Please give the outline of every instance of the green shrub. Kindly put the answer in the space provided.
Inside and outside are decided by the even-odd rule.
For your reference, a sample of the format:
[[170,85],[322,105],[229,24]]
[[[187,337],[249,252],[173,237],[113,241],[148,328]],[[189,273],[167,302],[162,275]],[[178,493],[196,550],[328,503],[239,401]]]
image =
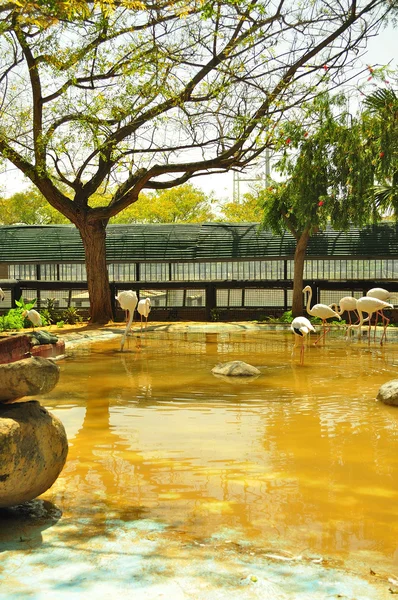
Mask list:
[[83,321],[82,316],[79,315],[77,309],[74,307],[69,307],[62,312],[62,319],[64,323],[73,325],[77,323]]
[[22,315],[22,311],[18,308],[19,309],[10,309],[7,314],[0,317],[0,331],[18,330],[23,329],[25,320]]
[[51,315],[47,309],[43,309],[42,311],[39,311],[43,326],[51,325],[53,322]]
[[293,317],[292,312],[291,310],[284,312],[280,318],[279,321],[283,323],[290,323],[293,321]]
[[214,308],[210,310],[210,319],[211,321],[216,322],[220,320],[221,312],[219,308]]
[[65,324],[66,323],[62,320],[61,320],[57,322],[56,325],[59,328],[63,328]]
[[46,305],[44,309],[41,313],[42,314],[44,313],[49,323],[55,323],[59,320],[60,316],[60,310],[56,309],[55,307],[55,303],[56,299],[54,298],[47,298],[46,301]]

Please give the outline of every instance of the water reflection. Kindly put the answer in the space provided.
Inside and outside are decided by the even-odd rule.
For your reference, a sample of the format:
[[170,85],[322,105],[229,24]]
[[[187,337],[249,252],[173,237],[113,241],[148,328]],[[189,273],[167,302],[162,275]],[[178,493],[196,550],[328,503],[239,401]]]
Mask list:
[[42,543],[42,532],[51,527],[58,522],[62,515],[61,510],[50,502],[40,499],[36,499],[17,506],[0,509],[0,553],[9,550],[26,551],[39,547]]
[[[54,487],[45,496],[71,517],[106,524],[108,518],[126,519],[146,517],[166,524],[170,531],[206,540],[225,527],[240,531],[243,539],[262,545],[275,539],[281,547],[300,548],[335,555],[372,550],[388,561],[395,561],[398,535],[398,452],[398,410],[374,402],[379,385],[396,376],[398,345],[390,342],[382,349],[361,344],[346,344],[339,337],[330,337],[325,347],[307,347],[304,368],[291,359],[292,338],[282,333],[180,334],[146,333],[140,352],[117,353],[117,341],[97,344],[63,363],[60,384],[46,398],[46,406],[65,422],[71,444],[67,465]],[[217,362],[241,359],[261,369],[262,375],[246,385],[221,381],[210,373]]]

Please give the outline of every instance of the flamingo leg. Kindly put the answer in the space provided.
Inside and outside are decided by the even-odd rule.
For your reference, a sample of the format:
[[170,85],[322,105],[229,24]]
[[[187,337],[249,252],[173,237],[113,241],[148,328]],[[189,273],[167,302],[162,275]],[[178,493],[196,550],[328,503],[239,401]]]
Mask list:
[[304,340],[303,338],[300,350],[300,365],[303,365],[304,363]]
[[376,312],[375,318],[374,331],[374,341],[376,338],[376,334],[378,319],[378,315],[380,314],[381,316],[381,312],[377,311]]
[[381,339],[380,345],[384,344],[383,343],[383,339],[386,340],[386,330],[389,324],[390,320],[390,319],[386,317],[382,311],[381,312],[382,319],[383,325],[383,333]]
[[124,346],[128,333],[130,330],[133,319],[133,312],[131,312],[130,315],[129,320],[125,329],[125,331],[122,338],[121,343],[120,351],[123,351]]
[[371,316],[369,313],[369,318],[368,335],[368,344],[370,345],[371,329],[372,326],[371,321]]
[[322,321],[323,329],[323,331],[319,338],[315,341],[314,345],[318,344],[323,338],[325,342],[325,338],[327,333],[330,329],[330,327],[327,328],[326,323],[326,321]]

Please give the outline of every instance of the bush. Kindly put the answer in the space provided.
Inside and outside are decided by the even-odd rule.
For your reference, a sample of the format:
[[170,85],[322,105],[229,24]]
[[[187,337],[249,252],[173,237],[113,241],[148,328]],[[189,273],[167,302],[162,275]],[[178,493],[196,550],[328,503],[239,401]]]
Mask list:
[[62,320],[67,324],[73,325],[77,323],[83,321],[82,316],[79,315],[77,309],[74,307],[69,307],[62,312]]
[[279,321],[283,323],[290,323],[293,321],[293,317],[292,312],[291,310],[284,312],[282,316],[280,317]]
[[45,315],[46,320],[51,324],[51,323],[55,323],[59,320],[60,312],[60,311],[55,308],[55,303],[56,299],[54,298],[47,298],[46,301],[46,305],[43,311],[41,311],[40,315]]
[[63,328],[65,324],[66,323],[62,320],[61,320],[57,322],[56,325],[59,328]]
[[0,331],[18,330],[23,329],[25,320],[22,315],[22,311],[18,308],[19,309],[10,309],[6,315],[0,317]]

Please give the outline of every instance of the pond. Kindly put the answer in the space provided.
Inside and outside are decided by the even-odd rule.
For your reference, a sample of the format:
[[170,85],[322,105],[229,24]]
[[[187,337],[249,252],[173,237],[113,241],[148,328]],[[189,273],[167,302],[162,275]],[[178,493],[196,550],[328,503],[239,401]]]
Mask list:
[[[398,409],[374,401],[380,386],[397,375],[398,341],[392,336],[382,348],[377,342],[345,342],[342,330],[329,335],[324,346],[307,345],[304,366],[300,366],[298,353],[292,357],[292,333],[261,328],[251,331],[170,333],[153,328],[143,335],[140,349],[132,337],[120,354],[118,338],[77,347],[70,358],[60,361],[61,381],[41,402],[65,424],[70,444],[68,459],[60,478],[31,511],[41,510],[41,528],[29,514],[22,523],[10,512],[0,517],[3,526],[2,567],[7,570],[9,590],[0,589],[0,598],[40,598],[51,591],[51,598],[105,598],[134,591],[134,598],[273,598],[324,598],[329,597],[388,598],[398,571]],[[222,380],[210,372],[216,363],[242,359],[262,371],[257,379]],[[15,522],[21,528],[21,543],[15,540]],[[40,592],[31,589],[31,580],[40,581]]]

